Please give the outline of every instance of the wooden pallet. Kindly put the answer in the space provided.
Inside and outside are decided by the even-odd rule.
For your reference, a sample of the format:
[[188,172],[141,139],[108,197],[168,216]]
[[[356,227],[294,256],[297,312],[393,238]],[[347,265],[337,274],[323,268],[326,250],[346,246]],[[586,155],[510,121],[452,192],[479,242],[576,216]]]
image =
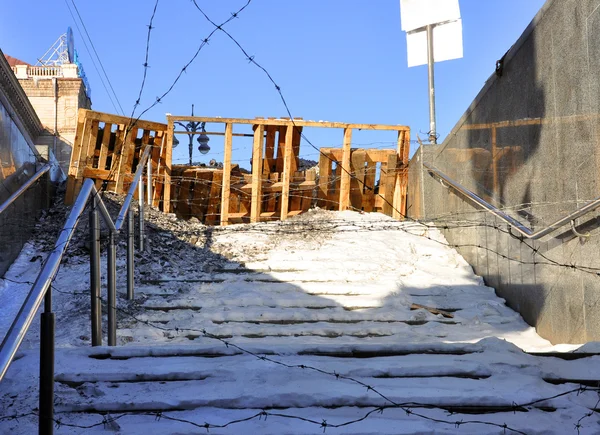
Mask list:
[[322,208],[333,210],[345,210],[350,208],[367,212],[380,212],[396,218],[403,218],[406,213],[406,203],[408,172],[409,134],[408,130],[398,130],[398,148],[385,150],[357,149],[351,149],[351,133],[347,128],[344,133],[344,144],[342,149],[336,148],[320,148],[318,199],[317,204]]
[[125,117],[82,109],[79,109],[78,122],[68,175],[65,203],[72,204],[80,189],[85,178],[95,179],[97,188],[105,186],[107,190],[124,195],[128,191],[140,157],[146,147],[151,146],[153,196],[152,205],[157,207],[161,206],[165,212],[169,211],[170,201],[171,151],[165,140],[167,125],[143,120],[135,120]]

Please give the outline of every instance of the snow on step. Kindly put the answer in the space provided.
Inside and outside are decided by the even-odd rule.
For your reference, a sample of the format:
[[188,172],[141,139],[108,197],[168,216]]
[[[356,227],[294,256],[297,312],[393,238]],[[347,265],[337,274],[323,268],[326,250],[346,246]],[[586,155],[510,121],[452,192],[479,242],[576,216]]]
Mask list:
[[[597,404],[597,393],[589,391],[542,400],[600,380],[600,356],[571,360],[528,355],[515,345],[544,352],[552,347],[494,294],[455,251],[447,247],[438,232],[376,214],[313,212],[284,222],[238,225],[213,229],[212,248],[224,256],[214,264],[175,268],[179,273],[155,273],[136,281],[136,303],[123,305],[134,317],[119,312],[118,347],[58,348],[56,367],[56,409],[62,422],[86,426],[104,421],[106,411],[119,420],[91,429],[135,434],[162,433],[205,433],[205,421],[217,426],[238,419],[245,421],[223,428],[210,427],[210,433],[304,434],[322,433],[367,434],[458,433],[473,434],[502,433],[502,427],[477,424],[455,426],[452,422],[473,420],[504,425],[528,433],[569,433],[581,422],[581,433],[597,433],[599,419],[595,413],[582,420]],[[22,353],[0,386],[0,409],[5,415],[37,407],[36,349]],[[17,422],[0,419],[0,433],[32,433],[36,419],[27,416]],[[421,418],[402,409],[386,409],[339,429],[320,426],[324,420],[333,425],[361,419],[378,407],[390,405],[389,400],[406,405]],[[423,309],[411,310],[412,303],[450,311],[452,319]],[[81,433],[81,429],[61,426],[56,433]],[[168,261],[175,262],[187,255],[183,251]],[[536,402],[516,410],[514,403]]]

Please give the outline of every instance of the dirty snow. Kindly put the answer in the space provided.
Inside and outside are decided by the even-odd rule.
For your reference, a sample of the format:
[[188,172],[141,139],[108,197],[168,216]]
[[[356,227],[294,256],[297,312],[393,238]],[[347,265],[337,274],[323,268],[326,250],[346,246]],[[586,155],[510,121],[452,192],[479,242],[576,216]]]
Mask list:
[[[272,408],[308,418],[340,422],[363,416],[366,407],[387,405],[384,399],[352,383],[305,371],[286,368],[237,351],[201,331],[290,365],[302,364],[364,380],[396,402],[420,402],[443,406],[507,406],[539,400],[578,387],[573,383],[560,384],[560,379],[600,380],[599,356],[572,361],[535,357],[522,352],[570,351],[579,347],[571,345],[552,346],[500,299],[456,252],[448,247],[441,233],[414,223],[397,222],[380,214],[313,210],[290,221],[208,228],[198,223],[183,222],[150,210],[150,251],[137,257],[136,301],[124,300],[124,244],[118,252],[119,324],[117,348],[89,347],[89,299],[88,264],[84,236],[75,240],[55,283],[54,305],[57,316],[57,417],[81,425],[102,422],[102,412],[138,411],[109,425],[99,425],[92,430],[126,433],[198,433],[198,426],[157,419],[143,412],[160,409],[188,421],[221,423]],[[450,417],[455,420],[481,420],[516,427],[526,433],[574,433],[574,425],[594,407],[598,395],[588,392],[543,402],[557,411],[508,412]],[[33,325],[18,357],[0,386],[0,417],[28,413],[37,407],[38,324]],[[497,426],[465,425],[458,428],[407,415],[403,410],[389,410],[343,429],[326,429],[334,433],[503,433]],[[15,282],[33,282],[41,264],[39,245],[28,244],[0,284],[0,335],[4,336],[30,285]],[[323,429],[299,421],[272,417],[222,429],[211,429],[209,433],[320,433]],[[1,433],[28,433],[35,431],[36,417],[0,420]],[[599,433],[598,419],[595,415],[582,420],[581,433]],[[449,311],[452,319],[423,309],[410,310],[412,302]],[[444,409],[421,410],[433,419],[449,419]],[[57,433],[86,433],[91,430],[61,426]],[[370,358],[349,358],[362,352]]]

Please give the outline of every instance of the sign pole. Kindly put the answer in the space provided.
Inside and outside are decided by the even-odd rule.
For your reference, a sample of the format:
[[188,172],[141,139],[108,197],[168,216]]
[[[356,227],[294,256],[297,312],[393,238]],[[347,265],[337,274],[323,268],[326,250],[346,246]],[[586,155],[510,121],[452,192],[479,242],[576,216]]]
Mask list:
[[435,102],[434,66],[434,56],[433,33],[433,27],[435,26],[430,24],[426,26],[427,40],[428,83],[429,85],[429,112],[430,124],[429,139],[430,143],[435,144],[437,143],[436,125]]

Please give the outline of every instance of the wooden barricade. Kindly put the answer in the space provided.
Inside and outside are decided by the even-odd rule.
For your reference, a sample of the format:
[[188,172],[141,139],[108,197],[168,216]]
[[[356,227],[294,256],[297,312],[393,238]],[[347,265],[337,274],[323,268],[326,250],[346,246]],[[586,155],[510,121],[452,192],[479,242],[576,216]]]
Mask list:
[[163,211],[170,212],[171,158],[171,150],[165,140],[167,128],[166,124],[141,120],[133,121],[126,117],[80,109],[78,115],[78,122],[68,175],[65,203],[72,204],[80,189],[85,178],[93,178],[96,182],[96,187],[100,189],[105,183],[107,190],[122,194],[127,192],[132,181],[140,157],[146,146],[153,146],[151,154],[153,194],[152,205],[156,207],[162,206]]
[[[186,131],[175,131],[175,126],[188,122],[218,124],[224,125],[224,131],[206,131],[202,134],[224,136],[223,169],[182,168],[174,201],[178,214],[183,217],[195,216],[207,223],[219,223],[223,225],[240,222],[255,222],[278,219],[283,220],[307,210],[318,201],[322,207],[343,210],[353,207],[364,211],[380,211],[400,219],[406,212],[406,191],[409,142],[409,127],[372,124],[354,124],[320,121],[306,121],[300,118],[260,118],[250,119],[207,117],[182,117],[168,115],[167,143],[172,144],[174,134],[190,134]],[[319,178],[316,169],[300,171],[300,147],[302,131],[304,127],[341,128],[344,132],[344,149],[325,148],[319,164]],[[369,130],[384,130],[397,132],[397,150],[351,150],[352,129]],[[252,150],[251,173],[244,173],[232,163],[232,141],[235,136],[253,137]],[[234,126],[252,126],[252,133],[233,133]],[[197,201],[193,198],[203,198],[195,213],[191,205]],[[210,190],[206,198],[208,178],[210,177]]]

